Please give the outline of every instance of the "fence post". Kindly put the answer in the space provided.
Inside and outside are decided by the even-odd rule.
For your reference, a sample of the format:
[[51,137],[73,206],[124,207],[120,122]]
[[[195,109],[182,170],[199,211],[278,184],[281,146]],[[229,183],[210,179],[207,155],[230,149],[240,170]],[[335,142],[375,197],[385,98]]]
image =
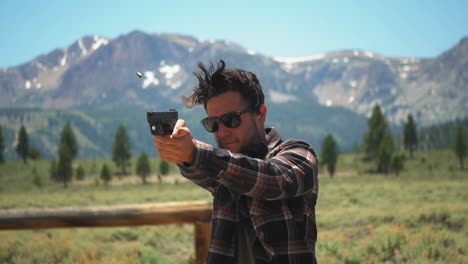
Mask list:
[[206,262],[206,258],[207,258],[211,234],[211,222],[195,222],[194,225],[195,229],[194,234],[195,232],[195,240],[194,238],[195,246],[195,264],[202,264]]

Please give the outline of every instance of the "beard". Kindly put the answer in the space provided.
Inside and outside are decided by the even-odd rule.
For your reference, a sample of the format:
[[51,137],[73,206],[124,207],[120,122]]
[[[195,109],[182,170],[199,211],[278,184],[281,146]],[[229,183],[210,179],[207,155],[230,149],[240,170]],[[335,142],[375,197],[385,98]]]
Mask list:
[[[226,149],[234,153],[240,153],[244,154],[246,153],[250,153],[255,150],[257,145],[262,143],[265,139],[264,134],[264,129],[256,128],[252,134],[246,135],[243,137],[249,140],[245,141],[241,141],[240,139],[229,136],[222,138],[215,138],[218,146],[220,148]],[[263,133],[259,132],[262,131]]]
[[[218,147],[221,148],[226,149],[234,153],[240,152],[242,148],[240,141],[236,139],[230,138],[232,137],[227,137],[220,139],[216,139]],[[234,149],[232,148],[236,148],[237,149]]]

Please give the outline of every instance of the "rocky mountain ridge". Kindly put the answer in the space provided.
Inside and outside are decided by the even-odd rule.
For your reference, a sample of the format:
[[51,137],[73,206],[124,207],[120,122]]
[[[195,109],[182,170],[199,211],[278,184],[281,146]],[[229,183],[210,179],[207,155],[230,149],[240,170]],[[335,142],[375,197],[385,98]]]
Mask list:
[[[25,64],[0,70],[0,108],[29,107],[71,109],[108,108],[131,105],[159,110],[183,107],[179,96],[189,95],[195,84],[193,73],[199,60],[205,64],[223,59],[229,67],[246,69],[256,73],[263,86],[268,102],[282,104],[297,102],[318,103],[326,107],[336,106],[346,108],[365,116],[369,115],[373,106],[379,102],[390,121],[399,124],[411,112],[420,124],[431,124],[466,116],[468,112],[468,38],[464,38],[459,43],[436,58],[396,58],[360,50],[346,50],[300,58],[289,58],[269,57],[227,41],[204,41],[188,36],[169,34],[151,34],[135,31],[111,40],[98,36],[88,36],[80,39],[68,47],[54,50],[48,54],[40,56]],[[134,75],[138,70],[145,75],[140,79]]]

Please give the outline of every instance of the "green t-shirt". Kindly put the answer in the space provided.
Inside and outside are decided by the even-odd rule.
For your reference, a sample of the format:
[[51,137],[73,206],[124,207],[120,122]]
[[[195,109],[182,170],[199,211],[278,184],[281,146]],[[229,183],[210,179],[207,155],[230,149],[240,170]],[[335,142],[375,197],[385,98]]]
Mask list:
[[236,229],[237,237],[237,253],[236,257],[237,261],[236,263],[241,264],[246,264],[255,263],[255,258],[253,252],[253,245],[255,241],[256,237],[256,233],[251,225],[250,221],[242,221],[237,224],[237,231]]

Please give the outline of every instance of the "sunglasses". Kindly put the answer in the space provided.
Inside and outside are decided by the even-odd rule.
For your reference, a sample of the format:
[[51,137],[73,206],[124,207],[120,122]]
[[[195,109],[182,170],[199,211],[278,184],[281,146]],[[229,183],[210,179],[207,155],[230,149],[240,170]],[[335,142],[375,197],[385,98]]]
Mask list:
[[241,123],[241,115],[244,113],[253,111],[253,107],[249,106],[248,107],[240,111],[235,111],[227,113],[219,117],[210,117],[204,118],[201,122],[207,131],[211,133],[218,131],[219,127],[219,122],[223,123],[223,125],[229,128],[233,128],[238,127]]

